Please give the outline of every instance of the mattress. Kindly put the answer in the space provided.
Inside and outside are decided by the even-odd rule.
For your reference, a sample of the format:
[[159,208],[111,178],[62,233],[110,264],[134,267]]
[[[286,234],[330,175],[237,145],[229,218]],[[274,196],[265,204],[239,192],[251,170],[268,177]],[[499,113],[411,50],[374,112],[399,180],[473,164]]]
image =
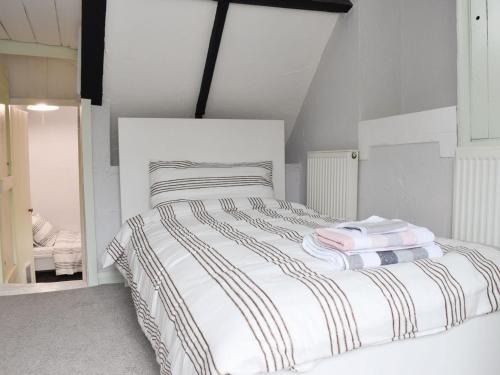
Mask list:
[[321,226],[329,226],[336,222],[298,204],[269,199],[247,198],[183,202],[162,206],[129,220],[110,244],[104,258],[104,266],[116,265],[130,285],[139,322],[154,349],[163,374],[258,374],[285,370],[300,371],[309,369],[317,362],[360,348],[433,334],[451,329],[474,317],[498,311],[500,303],[500,251],[492,248],[444,239],[437,241],[446,253],[438,260],[422,260],[366,270],[338,272],[332,270],[327,263],[313,257],[301,249],[302,236]]
[[58,231],[55,242],[53,247],[34,247],[33,249],[35,261],[35,269],[38,271],[55,270],[57,275],[71,275],[75,273],[82,272],[82,259],[81,236],[80,232],[64,231]]

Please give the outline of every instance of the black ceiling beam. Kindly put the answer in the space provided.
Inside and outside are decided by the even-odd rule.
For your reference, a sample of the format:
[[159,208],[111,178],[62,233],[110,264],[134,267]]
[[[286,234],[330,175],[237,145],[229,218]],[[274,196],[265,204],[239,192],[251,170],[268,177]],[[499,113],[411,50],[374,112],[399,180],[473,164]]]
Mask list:
[[199,96],[196,109],[196,118],[202,118],[205,113],[206,106],[214,73],[220,45],[230,1],[228,0],[219,0],[217,8],[207,55]]
[[103,78],[103,71],[105,32],[106,6],[106,0],[82,0],[82,20],[81,53],[81,88],[80,96],[86,99],[90,99],[93,105],[102,105],[102,100],[103,88],[102,84]]
[[321,11],[325,12],[346,13],[354,6],[350,0],[230,0],[231,3],[250,5],[274,7],[293,9]]
[[195,118],[203,118],[212,82],[216,64],[221,41],[230,2],[231,3],[259,6],[277,7],[282,8],[328,12],[345,13],[349,11],[353,5],[350,0],[216,0],[218,4],[214,22],[202,80],[197,104]]

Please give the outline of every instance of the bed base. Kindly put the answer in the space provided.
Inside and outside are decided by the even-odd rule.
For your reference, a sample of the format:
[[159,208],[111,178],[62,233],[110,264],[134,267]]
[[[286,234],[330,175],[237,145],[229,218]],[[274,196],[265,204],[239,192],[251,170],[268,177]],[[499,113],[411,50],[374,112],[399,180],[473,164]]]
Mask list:
[[51,271],[56,269],[53,256],[46,255],[48,256],[35,256],[34,260],[35,266],[35,271]]
[[[500,374],[500,311],[492,314],[467,321],[462,325],[445,332],[413,339],[360,349],[332,358],[320,361],[315,367],[301,374],[308,375],[423,375],[464,375],[483,374],[493,375]],[[279,371],[277,375],[291,375],[291,371]]]

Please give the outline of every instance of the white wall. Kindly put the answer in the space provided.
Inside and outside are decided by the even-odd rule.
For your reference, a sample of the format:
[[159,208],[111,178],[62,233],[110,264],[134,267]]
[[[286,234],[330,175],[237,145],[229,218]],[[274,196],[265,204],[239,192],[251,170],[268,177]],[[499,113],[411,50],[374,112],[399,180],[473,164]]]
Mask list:
[[457,71],[456,67],[457,47],[456,20],[456,0],[404,0],[401,16],[402,31],[401,54],[402,73],[401,82],[401,112],[405,113],[455,105],[457,101]]
[[78,113],[76,107],[62,107],[57,111],[43,113],[30,111],[28,116],[29,132],[30,175],[32,206],[36,212],[47,218],[57,229],[80,231],[79,171],[78,163]]
[[[302,185],[305,186],[306,174],[306,152],[324,149],[357,148],[357,124],[359,117],[359,85],[360,81],[359,70],[359,11],[358,3],[354,1],[354,6],[348,14],[340,15],[332,35],[328,43],[297,120],[292,134],[287,143],[286,152],[286,159],[288,163],[302,163]],[[305,203],[306,191],[302,188],[301,193],[302,197],[301,201]]]
[[9,79],[10,98],[34,98],[57,99],[77,99],[78,95],[76,89],[77,66],[76,61],[60,59],[11,55],[4,55],[0,54],[0,63],[7,67]]
[[[326,49],[287,146],[287,162],[301,162],[304,166],[307,151],[326,149],[355,148],[358,143],[357,127],[359,121],[448,106],[456,104],[456,15],[455,0],[377,0],[357,0],[352,11],[346,15],[341,16]],[[364,217],[374,213],[407,217],[430,227],[440,235],[449,236],[451,232],[451,208],[449,202],[452,195],[452,160],[441,160],[438,153],[430,152],[429,145],[415,145],[376,150],[373,158],[360,164],[359,216]],[[445,205],[432,205],[428,198],[429,191],[419,184],[409,187],[403,200],[400,182],[404,180],[423,181],[431,175],[440,177],[434,185],[433,196],[447,199]],[[400,165],[410,167],[419,159],[423,159],[425,167],[413,169],[395,169],[391,175],[378,172],[396,161]],[[382,199],[382,197],[398,197],[398,199]],[[422,202],[418,206],[410,202]]]

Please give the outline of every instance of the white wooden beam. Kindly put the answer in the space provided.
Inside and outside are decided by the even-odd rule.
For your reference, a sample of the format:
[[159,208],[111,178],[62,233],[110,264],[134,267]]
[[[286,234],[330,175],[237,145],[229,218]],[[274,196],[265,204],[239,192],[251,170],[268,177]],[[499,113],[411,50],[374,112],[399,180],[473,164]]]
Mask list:
[[49,105],[64,106],[80,106],[80,99],[78,98],[73,99],[61,98],[17,98],[13,97],[15,98],[10,98],[10,105],[22,105],[20,106],[32,105],[42,103]]
[[19,42],[10,40],[0,40],[0,54],[20,55],[29,56],[75,60],[77,59],[77,50],[71,48],[59,46],[51,46],[42,44],[34,43]]
[[405,114],[360,122],[358,128],[358,140],[361,160],[369,160],[371,148],[375,146],[384,146],[438,142],[440,145],[440,157],[454,157],[457,146],[457,120],[456,107],[452,106],[425,111]]
[[80,176],[83,189],[83,209],[85,241],[85,251],[86,277],[84,277],[89,287],[99,285],[98,272],[96,234],[95,228],[94,193],[92,142],[92,120],[91,99],[82,99],[80,110],[80,149],[81,165]]

